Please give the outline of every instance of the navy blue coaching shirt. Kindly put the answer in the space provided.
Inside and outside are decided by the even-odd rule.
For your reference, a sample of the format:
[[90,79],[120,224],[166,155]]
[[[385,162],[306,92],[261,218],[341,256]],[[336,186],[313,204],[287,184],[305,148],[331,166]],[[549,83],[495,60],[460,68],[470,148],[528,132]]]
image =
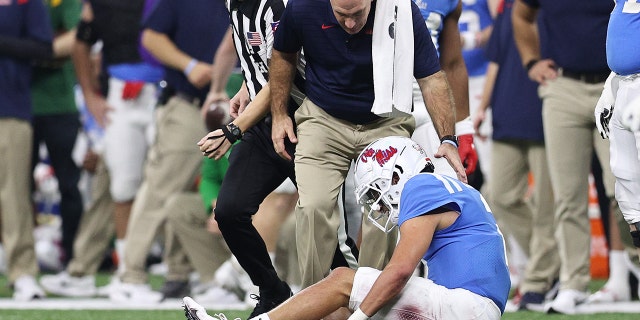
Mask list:
[[[223,38],[230,24],[229,15],[223,0],[196,0],[183,1],[171,0],[160,0],[148,18],[144,22],[143,27],[165,34],[169,37],[180,50],[199,61],[210,62]],[[177,90],[199,98],[204,101],[209,90],[208,86],[198,89],[192,85],[181,71],[165,66],[165,77],[168,84]]]
[[[296,53],[303,47],[306,61],[306,92],[309,99],[333,117],[357,124],[365,124],[380,118],[370,111],[374,101],[372,54],[372,34],[376,1],[373,1],[367,22],[360,32],[354,35],[350,35],[342,29],[334,15],[329,0],[290,0],[285,8],[275,35],[274,49],[287,53]],[[440,70],[438,56],[418,7],[411,2],[414,30],[414,77],[418,79],[431,75]]]

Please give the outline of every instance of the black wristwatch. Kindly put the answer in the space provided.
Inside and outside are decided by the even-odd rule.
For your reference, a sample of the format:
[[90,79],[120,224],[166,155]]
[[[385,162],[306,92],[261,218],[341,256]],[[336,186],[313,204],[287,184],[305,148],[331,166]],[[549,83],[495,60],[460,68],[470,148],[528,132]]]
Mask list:
[[446,135],[441,138],[440,139],[441,144],[444,143],[449,143],[453,145],[457,148],[458,148],[458,140],[457,136],[453,135]]
[[226,138],[232,143],[234,143],[242,138],[243,134],[239,127],[238,127],[233,123],[232,122],[222,127],[223,133],[224,133]]

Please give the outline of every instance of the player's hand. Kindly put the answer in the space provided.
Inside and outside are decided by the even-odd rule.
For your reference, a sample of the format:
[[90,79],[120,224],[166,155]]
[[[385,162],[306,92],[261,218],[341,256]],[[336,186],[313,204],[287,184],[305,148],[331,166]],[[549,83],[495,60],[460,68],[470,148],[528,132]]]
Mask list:
[[617,93],[618,83],[614,73],[611,73],[605,82],[602,93],[596,105],[594,113],[596,126],[602,138],[607,140],[609,137],[609,123],[612,116],[615,102],[615,97]]
[[86,153],[83,160],[82,167],[83,169],[92,174],[96,172],[98,164],[100,160],[100,156],[92,150],[90,148]]
[[250,102],[249,95],[247,88],[243,85],[230,101],[230,108],[229,113],[234,119],[238,117],[245,109]]
[[103,96],[96,94],[91,94],[86,97],[86,102],[87,108],[93,116],[98,124],[101,128],[105,128],[109,123],[108,113],[114,109],[110,106],[104,98]]
[[629,129],[635,133],[640,132],[640,98],[636,98],[628,105],[626,109],[622,115],[622,124]]
[[542,85],[546,85],[546,81],[556,79],[558,75],[557,69],[555,64],[553,60],[549,59],[545,59],[539,61],[534,64],[532,68],[528,71],[528,75],[530,79]]
[[204,156],[213,159],[218,160],[223,157],[232,145],[226,137],[221,129],[218,129],[211,132],[206,135],[199,141],[198,141],[197,145]]
[[449,163],[452,167],[456,173],[459,180],[465,183],[468,183],[467,175],[466,175],[464,167],[460,159],[459,153],[457,148],[451,144],[447,143],[442,143],[433,157],[439,158],[443,157],[446,158]]
[[295,134],[292,119],[287,115],[282,116],[272,116],[272,138],[274,149],[278,155],[284,159],[291,161],[293,157],[286,151],[285,144],[285,139],[289,139],[293,144],[297,143],[297,138]]
[[473,143],[473,134],[466,134],[464,135],[458,136],[458,151],[467,176],[468,176],[475,172],[477,165],[478,160],[478,156],[475,147]]
[[477,137],[482,141],[485,141],[488,137],[488,136],[482,133],[480,129],[481,126],[484,122],[486,118],[486,110],[483,108],[478,108],[474,117],[473,122],[474,132]]
[[202,88],[211,82],[211,77],[213,69],[211,64],[206,63],[198,61],[194,68],[189,72],[188,79],[191,84],[197,88]]

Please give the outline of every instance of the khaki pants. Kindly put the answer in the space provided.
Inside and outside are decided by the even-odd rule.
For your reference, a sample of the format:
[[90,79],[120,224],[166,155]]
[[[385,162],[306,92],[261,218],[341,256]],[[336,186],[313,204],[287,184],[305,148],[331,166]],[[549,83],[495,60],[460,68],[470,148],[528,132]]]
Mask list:
[[[167,200],[171,195],[192,189],[195,177],[200,173],[202,156],[195,143],[207,133],[200,115],[199,106],[193,105],[177,97],[172,97],[165,106],[158,108],[156,121],[157,133],[155,141],[150,150],[146,161],[143,182],[137,194],[133,206],[127,230],[125,253],[125,271],[122,277],[122,281],[128,283],[147,283],[147,275],[145,267],[146,258],[156,235],[164,226],[168,215],[173,214],[165,210]],[[167,240],[173,235],[166,235]]]
[[104,257],[105,252],[111,242],[115,230],[113,216],[114,204],[109,191],[110,181],[105,162],[101,159],[98,163],[96,170],[92,178],[91,185],[91,202],[87,210],[83,213],[74,243],[74,254],[67,267],[67,272],[74,276],[92,275],[96,273]]
[[2,237],[7,263],[7,273],[9,282],[13,283],[17,278],[23,275],[35,276],[38,272],[38,266],[36,261],[33,232],[33,210],[30,202],[31,160],[33,132],[30,123],[26,121],[12,118],[0,118],[0,220],[2,224]]
[[[520,287],[520,293],[531,292],[543,293],[549,290],[553,282],[558,276],[560,264],[554,231],[554,203],[545,148],[544,144],[524,141],[492,141],[492,171],[490,190],[492,211],[501,225],[505,228],[504,232],[514,237],[529,258],[523,281]],[[528,190],[528,172],[533,174],[534,182],[534,190],[528,202],[524,199]]]
[[[173,236],[167,239],[167,253],[176,252],[183,253],[187,259],[188,265],[198,272],[201,282],[208,282],[213,280],[215,272],[226,260],[230,258],[231,254],[222,236],[213,234],[207,231],[207,217],[200,193],[194,192],[186,192],[172,195],[167,201],[166,207],[168,220],[167,227]],[[165,258],[170,272],[167,276],[167,280],[188,280],[190,269],[184,269],[184,264],[180,254]]]
[[[614,201],[614,181],[609,162],[609,141],[601,138],[595,126],[594,108],[602,92],[602,84],[588,84],[568,78],[560,77],[539,88],[539,94],[543,102],[543,116],[544,130],[550,174],[556,205],[556,236],[561,262],[560,277],[561,289],[572,289],[585,291],[590,281],[590,221],[588,215],[588,175],[590,171],[592,154],[595,149],[603,170],[603,180],[607,195]],[[621,215],[618,208],[614,214]]]
[[[298,143],[295,154],[295,172],[298,185],[299,197],[295,212],[296,216],[296,237],[298,254],[301,270],[302,286],[307,287],[328,275],[339,236],[346,236],[346,231],[339,226],[344,224],[344,218],[340,213],[337,200],[351,163],[368,144],[376,139],[391,135],[410,136],[415,127],[414,117],[394,118],[383,118],[366,125],[358,125],[332,117],[306,98],[294,116],[297,124]],[[386,234],[378,230],[368,232],[363,229],[363,238],[360,254],[360,261],[383,260],[378,258],[384,250],[379,249],[390,242],[389,246],[395,246],[395,237],[387,239]]]

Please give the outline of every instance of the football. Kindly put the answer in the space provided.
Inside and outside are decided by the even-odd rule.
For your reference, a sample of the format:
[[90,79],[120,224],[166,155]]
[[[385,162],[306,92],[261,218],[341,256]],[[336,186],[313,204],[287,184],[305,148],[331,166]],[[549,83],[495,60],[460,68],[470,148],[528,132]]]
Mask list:
[[208,131],[212,131],[217,129],[231,121],[231,118],[229,114],[229,103],[225,101],[218,101],[220,102],[215,102],[209,105],[207,112],[206,111],[205,123]]

